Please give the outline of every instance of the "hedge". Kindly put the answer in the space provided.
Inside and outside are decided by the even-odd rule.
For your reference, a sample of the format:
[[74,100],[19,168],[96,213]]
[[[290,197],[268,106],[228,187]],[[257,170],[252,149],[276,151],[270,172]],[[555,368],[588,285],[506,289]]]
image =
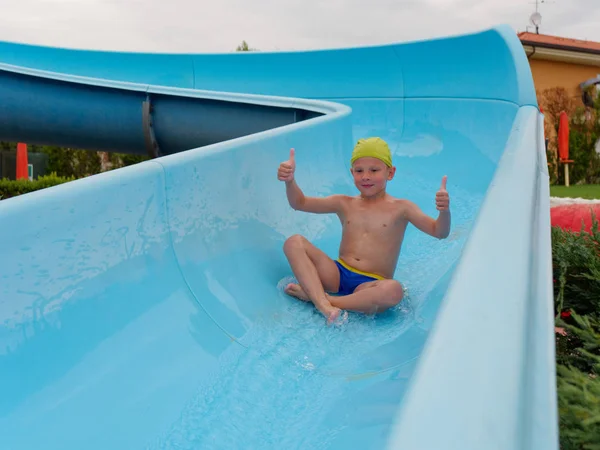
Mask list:
[[42,176],[37,179],[32,181],[25,179],[18,180],[0,179],[0,200],[24,194],[75,180],[75,177],[64,177],[58,176],[54,173],[50,174],[51,175]]

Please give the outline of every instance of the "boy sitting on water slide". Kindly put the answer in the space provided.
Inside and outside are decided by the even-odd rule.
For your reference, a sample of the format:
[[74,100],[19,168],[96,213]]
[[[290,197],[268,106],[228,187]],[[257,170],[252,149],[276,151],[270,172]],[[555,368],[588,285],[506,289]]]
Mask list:
[[318,214],[337,213],[342,225],[342,238],[336,262],[302,236],[294,235],[287,239],[284,245],[284,252],[299,284],[290,283],[284,288],[287,294],[304,301],[311,301],[326,318],[328,324],[335,322],[343,310],[351,310],[368,314],[382,312],[398,304],[403,299],[403,289],[400,283],[393,278],[406,228],[409,222],[421,231],[440,239],[447,238],[450,230],[449,194],[446,190],[447,176],[442,177],[441,187],[436,194],[436,204],[439,214],[436,220],[423,213],[417,205],[409,200],[394,198],[386,193],[387,182],[393,179],[396,169],[392,164],[391,152],[386,142],[379,138],[360,139],[353,150],[351,161],[351,172],[360,196],[333,195],[322,198],[306,197],[294,180],[295,164],[294,148],[290,152],[290,158],[279,166],[278,179],[285,182],[287,196],[290,206],[296,210]]

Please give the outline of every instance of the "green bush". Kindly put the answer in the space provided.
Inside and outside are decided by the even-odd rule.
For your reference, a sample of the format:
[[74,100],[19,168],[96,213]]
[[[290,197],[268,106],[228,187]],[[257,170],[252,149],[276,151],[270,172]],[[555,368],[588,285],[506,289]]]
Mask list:
[[48,154],[49,159],[48,164],[48,171],[63,177],[72,177],[79,178],[90,175],[101,173],[101,162],[99,154],[94,151],[73,149],[54,146],[32,146],[32,151],[36,151]]
[[24,194],[75,180],[75,177],[65,177],[57,176],[54,172],[52,174],[40,177],[36,180],[31,181],[29,180],[18,180],[0,179],[0,199],[4,199]]
[[600,312],[600,235],[597,218],[594,218],[590,234],[584,231],[576,233],[564,231],[558,227],[553,227],[552,234],[553,273],[555,282],[555,304],[557,311],[573,309],[582,315]]

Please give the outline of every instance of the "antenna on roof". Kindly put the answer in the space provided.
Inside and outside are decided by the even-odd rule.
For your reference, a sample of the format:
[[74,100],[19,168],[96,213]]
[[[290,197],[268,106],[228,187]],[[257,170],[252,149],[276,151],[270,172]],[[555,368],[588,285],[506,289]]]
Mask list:
[[539,34],[539,26],[541,25],[541,21],[542,17],[540,13],[536,11],[530,16],[530,22],[534,25],[536,30],[536,34]]
[[554,3],[547,0],[535,0],[535,2],[530,2],[535,4],[535,12],[531,14],[530,19],[531,24],[535,26],[536,32],[536,34],[539,34],[539,28],[541,24],[542,17],[540,13],[538,11],[538,7],[540,3]]

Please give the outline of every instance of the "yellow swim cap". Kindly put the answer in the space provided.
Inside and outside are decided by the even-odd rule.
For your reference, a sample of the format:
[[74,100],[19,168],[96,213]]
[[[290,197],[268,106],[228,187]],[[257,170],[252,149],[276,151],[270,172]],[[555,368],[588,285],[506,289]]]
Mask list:
[[364,157],[371,157],[376,158],[384,162],[388,167],[392,167],[392,159],[390,150],[387,143],[379,137],[373,137],[365,139],[359,139],[353,151],[351,159],[351,165],[358,159]]

